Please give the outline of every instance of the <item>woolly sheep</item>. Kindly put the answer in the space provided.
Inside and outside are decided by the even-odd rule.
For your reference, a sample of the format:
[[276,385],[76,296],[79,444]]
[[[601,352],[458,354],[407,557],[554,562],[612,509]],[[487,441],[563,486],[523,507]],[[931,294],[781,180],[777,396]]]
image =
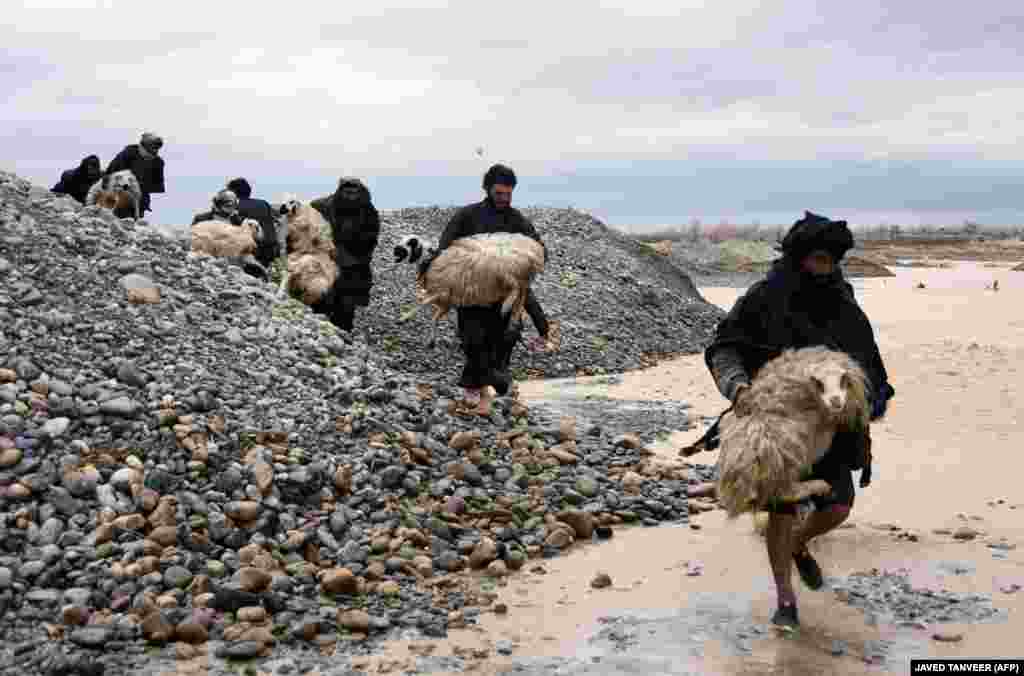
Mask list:
[[506,233],[489,233],[457,239],[434,259],[425,274],[421,272],[417,279],[417,294],[420,304],[433,306],[435,320],[445,317],[452,306],[480,306],[501,302],[501,314],[519,318],[523,316],[528,291],[533,277],[543,271],[545,264],[544,248],[533,239],[523,235]]
[[141,205],[142,193],[140,184],[131,170],[126,169],[105,176],[91,186],[86,196],[85,205],[96,205],[110,209],[116,213],[131,213],[136,220],[141,217]]
[[200,221],[191,227],[191,248],[193,252],[219,257],[238,257],[251,255],[255,253],[257,246],[256,242],[260,232],[259,223],[253,219],[245,219],[239,227],[225,221],[217,220]]
[[720,503],[730,518],[761,508],[774,499],[789,501],[797,488],[801,474],[828,451],[837,430],[865,430],[868,424],[870,410],[867,401],[867,378],[858,364],[848,355],[821,346],[787,351],[764,365],[731,413],[723,417],[716,492]]
[[332,288],[337,278],[336,249],[330,224],[315,208],[294,198],[287,198],[279,209],[282,220],[282,226],[286,264],[279,288],[282,294],[287,294],[299,299],[307,305],[312,305],[321,300],[324,294]]

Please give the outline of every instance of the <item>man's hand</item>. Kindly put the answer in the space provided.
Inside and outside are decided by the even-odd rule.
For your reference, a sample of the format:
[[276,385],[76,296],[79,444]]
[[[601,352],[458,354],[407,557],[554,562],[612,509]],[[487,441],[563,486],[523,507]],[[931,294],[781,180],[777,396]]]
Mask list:
[[735,389],[732,402],[734,407],[739,405],[742,398],[745,394],[750,388],[750,383],[741,383]]

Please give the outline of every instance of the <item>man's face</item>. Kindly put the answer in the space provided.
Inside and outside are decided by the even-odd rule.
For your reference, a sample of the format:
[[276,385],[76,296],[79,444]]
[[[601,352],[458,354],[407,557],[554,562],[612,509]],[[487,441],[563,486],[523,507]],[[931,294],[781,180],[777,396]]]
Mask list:
[[358,186],[350,185],[344,185],[341,190],[341,197],[344,201],[351,202],[359,201],[361,191]]
[[510,207],[513,190],[512,186],[500,184],[495,184],[490,188],[489,193],[490,198],[498,209]]
[[833,272],[835,265],[834,259],[830,253],[820,250],[809,253],[801,262],[801,266],[804,271],[811,275],[820,276],[831,274]]

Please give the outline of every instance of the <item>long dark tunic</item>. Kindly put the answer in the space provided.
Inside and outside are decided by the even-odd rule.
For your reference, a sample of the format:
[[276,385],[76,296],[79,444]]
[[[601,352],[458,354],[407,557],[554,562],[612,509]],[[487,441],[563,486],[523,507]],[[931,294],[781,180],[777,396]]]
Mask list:
[[[100,164],[97,156],[93,155],[84,158],[78,167],[62,172],[60,180],[51,188],[52,192],[59,194],[67,194],[80,203],[84,204],[89,190],[94,183],[100,179],[102,175],[99,171]],[[90,163],[95,169],[95,174],[89,171]]]
[[372,259],[380,236],[380,220],[378,212],[372,203],[369,191],[359,179],[343,179],[344,184],[358,184],[362,193],[358,203],[349,208],[340,195],[341,186],[333,195],[315,200],[310,203],[330,223],[337,254],[338,280],[332,295],[340,302],[356,306],[367,306],[373,284]]

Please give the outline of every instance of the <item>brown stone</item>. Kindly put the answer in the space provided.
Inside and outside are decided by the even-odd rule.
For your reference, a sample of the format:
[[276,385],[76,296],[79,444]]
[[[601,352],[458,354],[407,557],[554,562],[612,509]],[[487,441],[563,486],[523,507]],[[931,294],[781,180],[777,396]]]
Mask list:
[[559,426],[559,440],[563,442],[566,441],[576,441],[576,417],[567,416],[561,418]]
[[152,611],[143,620],[141,624],[141,629],[144,637],[148,640],[152,642],[162,643],[171,640],[175,632],[174,628],[170,625],[159,611]]
[[13,499],[25,499],[31,496],[32,492],[29,488],[20,482],[16,482],[7,488],[7,496]]
[[337,469],[334,478],[335,487],[342,496],[350,495],[352,491],[352,470],[350,465],[343,465]]
[[136,288],[131,288],[127,290],[127,301],[134,304],[154,304],[159,303],[161,298],[159,289],[155,287],[138,287]]
[[475,446],[479,441],[481,437],[480,431],[475,430],[470,431],[460,431],[453,434],[449,441],[449,446],[456,450],[467,450]]
[[335,568],[324,573],[321,580],[321,587],[324,592],[329,593],[357,593],[358,587],[358,580],[348,568]]
[[257,592],[264,591],[270,584],[272,580],[272,576],[265,571],[252,567],[245,567],[240,570],[240,583],[243,590],[251,592]]
[[164,496],[158,499],[157,505],[150,514],[148,518],[149,523],[155,528],[162,526],[177,526],[177,499],[173,496]]
[[368,632],[370,625],[370,616],[364,611],[356,609],[355,610],[339,611],[337,620],[339,625],[351,631],[363,632],[364,633]]
[[592,538],[594,530],[594,522],[593,515],[588,512],[573,509],[575,510],[565,510],[556,514],[556,519],[569,525],[575,533],[576,539],[584,540]]
[[558,529],[548,534],[544,542],[545,545],[561,549],[567,547],[573,543],[573,536],[570,531],[572,529]]
[[508,575],[508,569],[505,563],[500,560],[494,560],[487,567],[487,572],[490,576],[497,577],[504,577]]
[[256,486],[264,496],[269,494],[273,483],[274,475],[273,468],[267,463],[263,461],[258,461],[253,467],[253,472],[255,480]]
[[207,628],[201,624],[190,621],[185,621],[178,625],[175,630],[176,640],[191,644],[198,644],[207,642],[209,638]]
[[178,641],[175,645],[175,652],[177,660],[185,661],[193,659],[201,654],[199,650],[194,646],[188,643]]
[[0,468],[4,468],[11,467],[18,464],[21,461],[22,453],[21,449],[15,448],[10,448],[0,451]]
[[267,612],[263,607],[257,606],[251,606],[238,609],[237,618],[240,622],[248,622],[254,624],[260,624],[267,620]]
[[167,547],[177,544],[178,536],[177,528],[173,526],[158,526],[149,534],[148,538],[162,546]]
[[14,369],[0,369],[0,383],[12,383],[17,381],[17,374]]
[[189,593],[193,594],[193,597],[209,593],[211,590],[211,581],[208,575],[204,574],[199,574],[194,577],[188,588]]
[[479,543],[474,548],[469,557],[470,566],[475,569],[483,568],[497,557],[497,549],[496,545],[492,539],[484,536]]
[[123,530],[141,530],[145,527],[146,523],[145,517],[138,513],[134,513],[119,517],[114,520],[114,526]]
[[260,504],[253,501],[239,501],[228,503],[225,509],[225,514],[236,521],[245,522],[251,522],[257,519],[260,513]]
[[378,561],[374,561],[368,565],[365,575],[366,579],[372,581],[377,581],[383,579],[386,574],[386,568],[384,564]]
[[62,621],[64,625],[78,626],[86,624],[89,617],[89,613],[87,609],[80,606],[72,605],[66,605],[62,610]]
[[96,528],[95,539],[95,544],[98,545],[112,541],[115,529],[112,524],[101,524]]
[[595,589],[600,589],[608,587],[612,585],[612,581],[609,575],[603,572],[598,572],[591,581],[590,586]]
[[552,447],[548,449],[547,453],[561,464],[565,465],[570,464],[576,464],[579,460],[578,456],[566,449],[566,442]]

